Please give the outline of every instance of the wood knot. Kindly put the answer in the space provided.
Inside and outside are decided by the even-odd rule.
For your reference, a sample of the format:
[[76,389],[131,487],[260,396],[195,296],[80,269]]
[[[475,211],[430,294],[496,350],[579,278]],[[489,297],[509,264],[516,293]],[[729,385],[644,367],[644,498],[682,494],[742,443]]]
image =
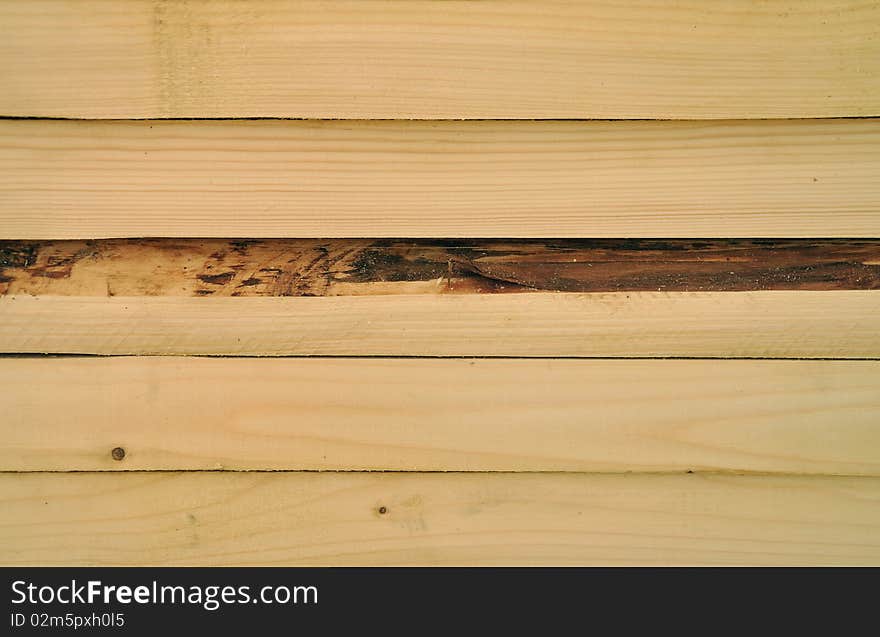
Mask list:
[[117,447],[112,449],[111,454],[112,458],[117,461],[120,461],[124,459],[126,454],[125,449],[121,447]]

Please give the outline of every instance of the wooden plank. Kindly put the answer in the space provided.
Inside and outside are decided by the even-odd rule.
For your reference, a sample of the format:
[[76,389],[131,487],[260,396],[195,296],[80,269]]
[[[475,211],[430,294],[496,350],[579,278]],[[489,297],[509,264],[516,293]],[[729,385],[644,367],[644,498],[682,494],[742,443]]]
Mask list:
[[548,291],[583,292],[637,291],[880,290],[880,240],[613,240],[609,239],[553,240],[439,240],[301,239],[249,240],[201,239],[124,239],[80,241],[0,241],[0,295],[234,297],[403,295],[410,294],[473,294]]
[[880,229],[880,119],[702,122],[321,122],[306,121],[112,122],[0,120],[0,239],[46,239],[120,237],[456,237],[564,237],[879,237]]
[[0,562],[7,565],[572,565],[583,564],[880,565],[880,480],[874,478],[677,475],[317,473],[147,473],[115,474],[0,474]]
[[0,383],[5,389],[0,435],[0,471],[139,470],[301,470],[683,472],[688,470],[865,475],[880,476],[880,361],[560,360],[167,358],[6,358],[0,358]]
[[874,291],[659,292],[491,294],[241,298],[0,296],[0,353],[223,355],[466,356],[635,357],[880,358],[880,295]]
[[438,2],[430,0],[309,0],[293,3],[276,0],[175,1],[55,0],[7,1],[0,3],[0,115],[91,118],[216,117],[395,118],[776,118],[880,115],[880,41],[876,38],[880,6],[859,0],[730,0],[722,4],[665,0],[643,0],[627,3],[592,0],[495,0],[488,2]]

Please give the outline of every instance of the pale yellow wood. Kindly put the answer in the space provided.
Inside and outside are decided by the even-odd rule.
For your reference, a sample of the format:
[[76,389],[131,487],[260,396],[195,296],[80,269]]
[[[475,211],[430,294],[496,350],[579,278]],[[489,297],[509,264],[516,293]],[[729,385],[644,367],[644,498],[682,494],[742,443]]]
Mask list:
[[256,297],[248,298],[0,296],[0,353],[28,353],[239,355],[310,355],[636,357],[880,358],[880,293],[873,291],[763,291],[755,292],[663,293],[536,293],[480,295],[396,295],[341,297]]
[[0,5],[0,115],[99,118],[192,117],[415,118],[655,118],[808,117],[880,115],[880,41],[877,37],[880,5],[865,0],[640,0],[625,3],[606,0],[489,0],[485,1],[383,0],[217,0],[210,2],[179,0],[4,0]]
[[[594,472],[714,470],[744,472],[880,475],[880,361],[321,359],[111,357],[110,358],[0,358],[0,385],[4,387],[3,417],[0,421],[0,471],[137,470],[159,469],[473,471],[575,471]],[[125,449],[122,460],[112,458],[113,448]]]
[[880,119],[842,120],[703,122],[340,122],[282,121],[160,122],[0,121],[0,238],[187,237],[770,237],[880,237]]
[[315,473],[145,473],[115,474],[0,474],[0,563],[7,565],[446,565],[711,564],[745,565],[880,564],[880,480],[875,478],[682,475]]

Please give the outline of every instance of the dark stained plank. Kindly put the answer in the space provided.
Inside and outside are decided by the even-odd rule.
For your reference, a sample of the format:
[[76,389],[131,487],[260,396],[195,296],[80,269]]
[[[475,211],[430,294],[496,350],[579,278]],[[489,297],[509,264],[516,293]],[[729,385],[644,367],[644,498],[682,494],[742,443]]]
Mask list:
[[82,296],[323,296],[394,294],[455,294],[544,291],[569,292],[648,291],[880,290],[880,240],[475,240],[278,239],[274,240],[162,239],[123,239],[83,241],[0,241],[0,294]]

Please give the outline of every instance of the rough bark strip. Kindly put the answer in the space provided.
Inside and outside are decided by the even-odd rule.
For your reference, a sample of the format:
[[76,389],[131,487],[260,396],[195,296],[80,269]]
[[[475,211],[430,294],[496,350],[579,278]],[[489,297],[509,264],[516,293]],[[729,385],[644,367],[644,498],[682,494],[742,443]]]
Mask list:
[[880,289],[880,240],[441,240],[284,239],[266,240],[176,239],[74,241],[0,241],[0,294],[75,296],[222,296],[245,297],[378,295],[387,294],[462,294],[541,291],[575,292],[656,291],[865,290]]

